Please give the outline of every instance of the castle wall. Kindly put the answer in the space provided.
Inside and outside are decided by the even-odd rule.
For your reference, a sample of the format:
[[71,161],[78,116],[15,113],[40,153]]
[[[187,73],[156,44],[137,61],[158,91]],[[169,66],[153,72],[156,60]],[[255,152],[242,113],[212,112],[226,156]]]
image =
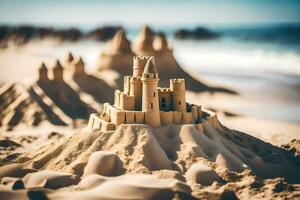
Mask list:
[[177,111],[173,111],[173,123],[176,124],[180,124],[182,121],[182,116],[181,118],[182,113]]
[[125,122],[126,124],[130,124],[135,123],[135,115],[134,111],[126,111],[125,114]]
[[131,77],[130,80],[130,90],[129,94],[133,96],[134,96],[135,102],[135,109],[133,110],[141,110],[142,108],[142,84],[141,77]]
[[135,97],[131,95],[123,94],[125,93],[120,93],[119,105],[119,109],[124,110],[135,110]]
[[202,107],[200,106],[198,106],[198,118],[202,118],[203,114],[202,116]]
[[125,123],[125,112],[123,111],[121,111],[111,105],[107,103],[104,104],[104,109],[103,109],[105,113],[107,113],[110,117],[110,121],[116,125],[118,126],[119,125]]
[[193,123],[193,119],[192,114],[191,112],[186,112],[182,113],[182,123],[187,124]]
[[185,83],[184,79],[170,79],[170,88],[172,92],[173,106],[173,110],[175,111],[186,112],[186,106],[185,89]]
[[99,129],[105,131],[114,130],[115,128],[115,124],[114,124],[110,122],[108,122],[100,118],[97,114],[94,113],[90,115],[89,124],[88,123],[88,128],[94,130]]
[[198,106],[196,105],[192,105],[191,107],[192,117],[194,121],[197,120],[199,115],[198,114]]
[[158,90],[159,102],[160,110],[165,111],[171,111],[172,109],[172,93],[170,89],[171,88],[159,88]]
[[145,113],[141,111],[134,112],[135,114],[135,123],[140,124],[144,124],[145,122]]
[[173,113],[172,111],[168,112],[166,112],[160,111],[160,117],[162,126],[163,125],[173,124]]

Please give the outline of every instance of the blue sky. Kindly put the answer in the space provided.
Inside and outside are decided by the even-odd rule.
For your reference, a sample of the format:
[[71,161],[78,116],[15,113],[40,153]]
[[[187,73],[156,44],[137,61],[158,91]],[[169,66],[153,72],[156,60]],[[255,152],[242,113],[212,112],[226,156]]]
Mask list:
[[214,24],[233,24],[256,23],[265,23],[300,22],[300,0],[217,0],[213,1],[205,0],[161,0],[163,1],[154,0],[150,1],[136,0],[127,1],[123,0],[72,0],[54,0],[50,1],[32,0],[0,0],[0,24],[27,24],[50,25],[75,25],[88,26],[108,24],[135,25],[139,25],[147,23],[154,25],[170,25],[203,24],[207,25]]

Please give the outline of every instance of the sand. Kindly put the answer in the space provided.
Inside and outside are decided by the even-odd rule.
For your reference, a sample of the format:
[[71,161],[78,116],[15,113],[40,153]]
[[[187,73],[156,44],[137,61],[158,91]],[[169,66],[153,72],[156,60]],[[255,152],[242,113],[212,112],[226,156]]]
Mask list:
[[[63,137],[45,146],[34,152],[24,153],[11,160],[10,163],[21,163],[19,164],[7,164],[0,168],[1,177],[18,177],[18,186],[24,184],[25,195],[33,189],[39,188],[52,189],[51,191],[39,190],[39,195],[45,196],[49,199],[68,199],[72,196],[76,199],[94,198],[99,199],[123,199],[124,195],[128,199],[171,199],[175,197],[181,199],[192,198],[216,199],[225,197],[247,199],[251,196],[260,198],[268,194],[268,198],[277,197],[295,197],[299,195],[296,189],[300,187],[300,174],[299,157],[295,157],[294,152],[277,147],[241,132],[229,129],[220,123],[214,129],[208,121],[203,121],[202,126],[196,125],[170,125],[159,128],[152,128],[147,125],[120,125],[117,130],[104,132],[99,130],[91,130],[85,128],[70,137]],[[13,197],[19,194],[18,190],[14,191],[7,180],[6,186],[1,190],[3,194]],[[39,170],[34,172],[29,170]]]

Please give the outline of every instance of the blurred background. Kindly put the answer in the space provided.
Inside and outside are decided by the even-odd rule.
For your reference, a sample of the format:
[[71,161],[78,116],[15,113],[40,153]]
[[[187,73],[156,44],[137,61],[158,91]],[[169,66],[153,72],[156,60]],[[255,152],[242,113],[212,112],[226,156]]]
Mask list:
[[[47,1],[29,0],[25,1],[9,0],[0,0],[0,22],[1,26],[0,35],[2,42],[0,52],[0,84],[12,81],[17,81],[27,83],[33,81],[36,77],[34,73],[41,61],[51,62],[56,58],[63,58],[68,51],[82,56],[88,69],[92,71],[100,54],[106,47],[106,41],[112,37],[102,38],[89,37],[98,29],[105,27],[113,33],[116,27],[122,27],[130,40],[134,40],[142,26],[147,24],[156,32],[164,32],[179,64],[187,71],[191,71],[199,76],[209,84],[226,87],[238,92],[237,96],[204,94],[195,98],[208,108],[228,110],[252,120],[247,131],[254,131],[260,126],[261,120],[265,120],[259,133],[263,134],[277,124],[281,123],[279,131],[289,130],[299,135],[300,111],[300,1],[296,0],[218,0],[214,1],[204,0],[199,1],[193,0],[153,0],[149,1],[137,0],[91,0],[81,1],[57,0]],[[50,28],[70,31],[75,38],[57,41],[47,38],[39,39],[34,38],[34,28]],[[25,32],[21,38],[15,37],[13,42],[9,41],[7,33],[21,31],[15,27],[25,26]],[[244,129],[238,121],[224,120],[234,128]],[[193,100],[194,93],[189,96]]]

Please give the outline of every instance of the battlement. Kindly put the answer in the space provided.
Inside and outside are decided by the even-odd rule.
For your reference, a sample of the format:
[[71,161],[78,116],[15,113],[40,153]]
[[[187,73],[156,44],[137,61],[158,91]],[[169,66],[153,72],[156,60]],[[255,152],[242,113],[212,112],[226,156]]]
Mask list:
[[158,91],[159,92],[163,93],[167,92],[171,92],[171,89],[169,88],[160,88],[159,86]]
[[131,78],[130,76],[130,81],[141,81],[141,77],[139,76],[132,76]]
[[183,79],[170,79],[170,87],[172,91],[185,91],[185,80]]
[[133,59],[133,75],[134,77],[138,76],[142,76],[142,73],[147,62],[151,57],[152,56],[134,56]]
[[138,61],[145,60],[147,61],[150,57],[153,57],[151,56],[135,56],[133,57],[134,61]]

